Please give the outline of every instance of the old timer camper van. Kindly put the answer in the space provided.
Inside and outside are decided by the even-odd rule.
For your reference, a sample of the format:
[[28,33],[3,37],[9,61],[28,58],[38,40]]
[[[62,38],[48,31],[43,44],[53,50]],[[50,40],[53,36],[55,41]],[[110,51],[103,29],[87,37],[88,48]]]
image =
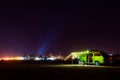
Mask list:
[[72,60],[78,60],[78,63],[83,65],[86,64],[96,64],[97,65],[105,63],[104,62],[104,57],[101,53],[100,51],[84,50],[86,51],[74,52],[73,52],[67,56],[64,60],[66,60],[71,57]]

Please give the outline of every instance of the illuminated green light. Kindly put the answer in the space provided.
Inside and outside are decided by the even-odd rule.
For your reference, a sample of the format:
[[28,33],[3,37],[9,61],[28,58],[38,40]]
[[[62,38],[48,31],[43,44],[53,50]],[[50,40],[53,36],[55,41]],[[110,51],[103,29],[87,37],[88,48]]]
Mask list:
[[88,63],[93,64],[99,63],[100,64],[104,63],[104,56],[98,51],[85,50],[85,51],[72,52],[72,53],[65,58],[65,60],[66,60],[71,57],[73,58],[71,59],[77,59],[81,62],[84,62],[84,64],[90,64]]
[[[95,52],[96,51],[84,50],[86,51],[77,52],[73,52],[72,55],[74,58],[75,59],[76,58],[83,62],[88,63],[89,63],[88,60],[90,58],[87,58],[91,56],[91,62],[89,62],[94,64],[98,62],[100,63],[104,63],[104,58],[100,52],[99,51]],[[99,55],[98,56],[98,54],[99,54]]]
[[86,50],[86,53],[89,53],[89,50]]

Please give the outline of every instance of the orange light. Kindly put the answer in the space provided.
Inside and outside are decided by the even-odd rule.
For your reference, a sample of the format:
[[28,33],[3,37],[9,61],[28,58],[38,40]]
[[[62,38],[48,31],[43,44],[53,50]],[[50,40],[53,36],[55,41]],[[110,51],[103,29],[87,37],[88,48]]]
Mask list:
[[15,57],[4,57],[0,58],[0,60],[6,60],[4,61],[13,60],[24,60],[24,58],[19,56]]

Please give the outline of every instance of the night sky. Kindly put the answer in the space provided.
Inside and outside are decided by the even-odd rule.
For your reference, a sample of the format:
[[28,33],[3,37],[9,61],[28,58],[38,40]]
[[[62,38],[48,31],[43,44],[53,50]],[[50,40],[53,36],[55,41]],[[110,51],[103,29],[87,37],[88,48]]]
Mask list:
[[101,2],[83,1],[85,0],[78,2],[36,2],[29,0],[30,1],[18,2],[4,2],[0,3],[0,55],[15,55],[34,54],[55,53],[60,52],[58,53],[66,54],[72,51],[77,51],[87,49],[95,49],[102,50],[108,53],[116,53],[120,51],[120,27],[119,29],[120,23],[120,8],[119,3],[109,2]]

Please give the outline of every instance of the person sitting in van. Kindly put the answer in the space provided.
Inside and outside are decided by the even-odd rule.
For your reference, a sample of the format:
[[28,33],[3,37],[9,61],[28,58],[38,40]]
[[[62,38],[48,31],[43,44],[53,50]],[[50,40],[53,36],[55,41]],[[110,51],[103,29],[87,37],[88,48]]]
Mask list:
[[90,55],[88,55],[87,59],[88,61],[88,65],[91,61],[92,63],[92,56]]

